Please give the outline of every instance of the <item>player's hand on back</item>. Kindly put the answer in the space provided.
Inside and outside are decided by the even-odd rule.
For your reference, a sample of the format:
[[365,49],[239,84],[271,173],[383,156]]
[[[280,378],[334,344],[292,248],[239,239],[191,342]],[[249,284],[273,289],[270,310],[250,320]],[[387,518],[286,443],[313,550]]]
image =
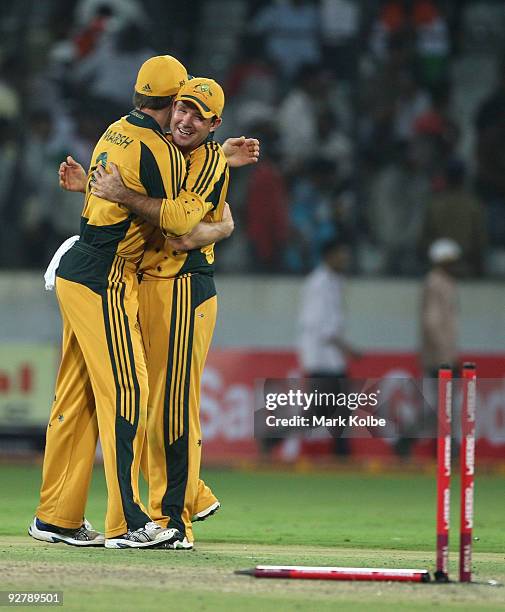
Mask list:
[[260,150],[260,144],[258,139],[242,137],[236,138],[229,138],[223,143],[222,147],[230,167],[239,167],[255,163],[259,160]]
[[86,187],[86,181],[87,177],[84,168],[70,156],[67,156],[66,161],[61,163],[58,171],[59,177],[59,183],[60,187],[68,191],[85,193]]
[[110,161],[107,165],[108,172],[102,165],[98,165],[93,173],[92,185],[91,190],[92,194],[109,201],[114,202],[123,202],[126,194],[127,190],[122,180],[118,167]]

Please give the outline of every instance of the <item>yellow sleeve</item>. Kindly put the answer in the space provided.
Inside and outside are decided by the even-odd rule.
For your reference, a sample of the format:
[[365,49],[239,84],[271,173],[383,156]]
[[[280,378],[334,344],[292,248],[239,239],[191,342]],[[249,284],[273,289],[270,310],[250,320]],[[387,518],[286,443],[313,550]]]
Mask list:
[[206,202],[202,197],[195,193],[186,191],[181,191],[176,199],[163,199],[160,211],[160,227],[163,233],[167,237],[174,237],[181,236],[190,232],[205,216],[213,207],[211,202]]

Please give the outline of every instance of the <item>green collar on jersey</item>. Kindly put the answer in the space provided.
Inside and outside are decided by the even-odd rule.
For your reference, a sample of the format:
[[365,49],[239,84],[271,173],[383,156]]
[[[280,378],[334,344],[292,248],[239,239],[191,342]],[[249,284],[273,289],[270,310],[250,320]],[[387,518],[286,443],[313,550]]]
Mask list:
[[137,109],[132,109],[129,113],[126,118],[127,121],[134,125],[148,129],[152,129],[162,134],[164,133],[161,128],[154,118],[147,114]]

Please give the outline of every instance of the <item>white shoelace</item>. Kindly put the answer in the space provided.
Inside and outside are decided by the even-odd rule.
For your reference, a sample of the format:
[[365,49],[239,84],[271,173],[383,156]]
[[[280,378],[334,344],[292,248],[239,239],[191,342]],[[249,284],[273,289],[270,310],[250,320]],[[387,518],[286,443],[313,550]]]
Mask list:
[[146,524],[143,529],[148,530],[156,529],[158,530],[162,529],[156,522],[152,521]]

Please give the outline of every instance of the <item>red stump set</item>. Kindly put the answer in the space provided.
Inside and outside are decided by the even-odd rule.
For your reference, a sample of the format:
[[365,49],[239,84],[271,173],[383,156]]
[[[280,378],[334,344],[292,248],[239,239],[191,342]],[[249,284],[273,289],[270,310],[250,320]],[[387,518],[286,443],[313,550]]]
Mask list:
[[[462,371],[463,391],[463,399],[461,413],[461,432],[460,463],[461,485],[460,508],[460,537],[459,582],[471,582],[471,568],[474,486],[476,393],[476,369],[474,364],[465,364]],[[450,521],[451,440],[452,404],[452,370],[446,366],[439,369],[438,408],[437,467],[437,531],[435,579],[442,582],[448,581],[448,545]]]
[[[448,566],[449,551],[451,464],[453,378],[452,368],[441,366],[438,375],[438,405],[437,468],[436,563],[435,580],[438,582],[449,582]],[[471,570],[475,455],[476,379],[476,369],[474,364],[466,363],[463,367],[462,375],[463,387],[463,399],[461,413],[461,449],[460,460],[461,482],[459,582],[471,582]],[[426,570],[406,569],[329,567],[288,566],[257,566],[256,568],[234,572],[261,578],[309,579],[332,580],[416,582],[430,582],[430,573]]]

